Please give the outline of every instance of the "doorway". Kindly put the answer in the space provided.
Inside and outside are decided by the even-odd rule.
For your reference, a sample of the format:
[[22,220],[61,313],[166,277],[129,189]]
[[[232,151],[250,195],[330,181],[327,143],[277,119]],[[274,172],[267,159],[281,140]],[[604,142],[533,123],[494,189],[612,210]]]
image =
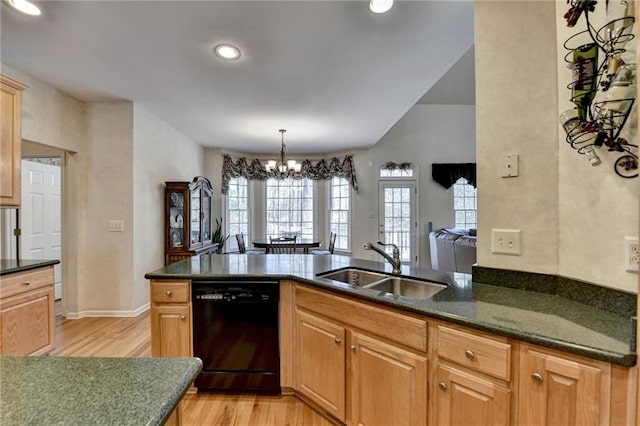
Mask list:
[[[399,247],[401,262],[416,266],[418,261],[417,244],[417,222],[416,217],[417,189],[415,180],[381,180],[379,182],[379,240],[385,243],[392,243]],[[391,247],[384,247],[391,254]]]
[[61,303],[63,282],[62,277],[62,201],[61,158],[47,157],[49,158],[30,158],[22,160],[22,181],[20,219],[21,236],[20,241],[20,259],[60,259],[60,263],[54,266],[54,275],[55,279],[54,288],[55,299],[58,305]]

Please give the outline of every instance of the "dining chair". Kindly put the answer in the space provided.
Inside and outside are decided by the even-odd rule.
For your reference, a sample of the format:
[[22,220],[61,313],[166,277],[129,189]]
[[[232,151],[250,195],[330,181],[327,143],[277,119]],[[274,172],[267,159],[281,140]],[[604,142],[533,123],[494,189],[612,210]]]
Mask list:
[[292,237],[270,237],[269,253],[280,254],[292,254],[296,252],[296,245],[297,235]]
[[327,249],[320,249],[312,250],[311,252],[312,254],[321,255],[325,255],[332,254],[334,253],[335,243],[337,235],[335,232],[330,232],[329,244]]
[[260,254],[264,254],[264,251],[258,250],[247,250],[246,248],[244,236],[243,232],[236,234],[236,237],[239,253],[253,254],[257,255]]

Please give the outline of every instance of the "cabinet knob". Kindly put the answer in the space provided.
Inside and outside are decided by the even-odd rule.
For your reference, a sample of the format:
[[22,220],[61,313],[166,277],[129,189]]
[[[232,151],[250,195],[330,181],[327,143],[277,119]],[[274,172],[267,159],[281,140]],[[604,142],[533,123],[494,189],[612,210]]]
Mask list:
[[440,382],[439,384],[439,388],[444,391],[448,390],[447,389],[447,384],[444,382]]
[[354,345],[350,345],[350,349],[352,352],[356,352],[356,346]]
[[470,350],[466,350],[465,353],[466,358],[470,359],[468,360],[472,360],[476,357],[475,356],[474,352]]
[[170,297],[172,294],[172,292],[170,291],[166,291],[165,293],[167,297]]
[[186,316],[185,315],[181,315],[180,318],[181,320],[185,320],[186,318]]
[[338,344],[341,343],[342,339],[339,337],[335,337],[334,341]]
[[23,285],[28,286],[31,284],[31,283],[27,281],[28,282],[24,282]]
[[532,376],[532,378],[536,381],[540,383],[542,383],[544,382],[544,378],[541,374],[537,373],[533,373]]

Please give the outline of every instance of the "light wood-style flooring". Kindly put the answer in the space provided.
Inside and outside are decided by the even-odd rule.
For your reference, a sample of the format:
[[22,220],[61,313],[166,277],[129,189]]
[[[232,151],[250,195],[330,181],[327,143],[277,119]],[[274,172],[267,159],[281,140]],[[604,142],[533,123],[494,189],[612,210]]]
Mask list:
[[[244,426],[331,426],[333,423],[293,396],[232,395],[226,394],[198,393],[187,394],[183,400],[183,425]],[[56,348],[50,356],[91,356],[114,357],[151,357],[150,344],[150,321],[148,312],[134,318],[86,318],[75,320],[62,319],[59,315],[56,319]]]

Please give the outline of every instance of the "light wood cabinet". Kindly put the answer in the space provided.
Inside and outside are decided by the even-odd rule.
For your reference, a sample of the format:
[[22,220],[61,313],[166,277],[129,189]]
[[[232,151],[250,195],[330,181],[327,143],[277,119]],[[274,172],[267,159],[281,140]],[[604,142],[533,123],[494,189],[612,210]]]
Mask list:
[[404,338],[410,345],[426,348],[426,321],[388,309],[382,308],[321,292],[302,286],[296,286],[296,318],[294,357],[295,384],[298,392],[339,420],[349,425],[427,425],[427,360],[426,351],[417,351],[397,341]]
[[511,391],[492,381],[458,368],[438,364],[436,376],[437,388],[434,393],[433,401],[437,419],[437,425],[448,426],[467,425],[506,426],[510,424],[510,405]]
[[344,421],[346,413],[345,408],[346,401],[345,397],[346,387],[345,377],[346,367],[345,357],[346,333],[345,328],[330,321],[309,313],[298,311],[296,329],[298,338],[294,369],[297,373],[297,389],[315,402],[333,416]]
[[434,368],[433,372],[431,405],[432,423],[439,426],[459,425],[494,426],[506,426],[511,424],[511,371],[512,345],[507,339],[494,337],[487,334],[445,323],[433,323],[431,327],[432,344],[436,354],[433,360]]
[[19,207],[21,195],[20,189],[21,173],[21,122],[22,92],[26,86],[6,76],[0,74],[0,190],[0,207]]
[[49,353],[55,346],[55,322],[53,265],[33,270],[3,276],[0,280],[0,355],[41,355]]
[[417,354],[367,335],[355,331],[350,334],[349,356],[348,360],[350,366],[349,387],[351,410],[349,425],[392,425],[397,426],[426,425],[427,419],[427,356]]
[[518,392],[519,407],[519,416],[518,423],[534,426],[539,425],[568,426],[573,425],[590,426],[610,424],[610,411],[611,367],[609,363],[597,361],[523,344],[521,348],[520,361],[520,384]]
[[151,281],[151,348],[152,356],[161,357],[183,357],[192,356],[192,336],[190,290],[190,281],[155,281]]

